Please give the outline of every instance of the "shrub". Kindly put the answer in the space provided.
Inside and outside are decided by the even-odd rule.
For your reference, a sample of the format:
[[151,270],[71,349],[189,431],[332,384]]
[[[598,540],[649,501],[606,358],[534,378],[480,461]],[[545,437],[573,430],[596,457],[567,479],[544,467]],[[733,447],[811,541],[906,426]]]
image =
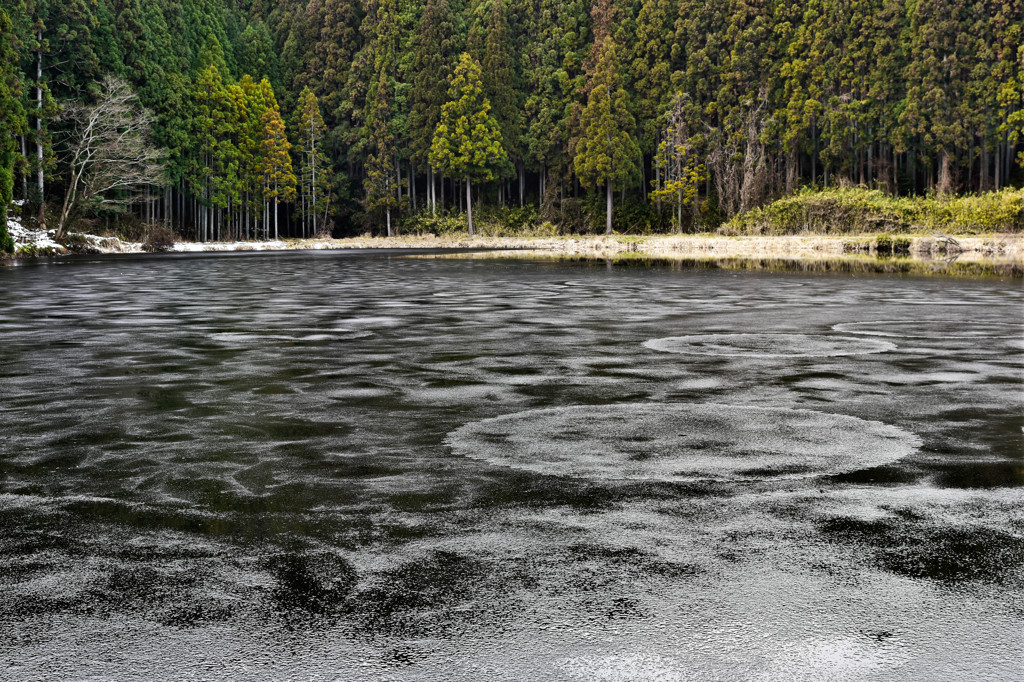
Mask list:
[[176,234],[170,229],[160,225],[153,225],[147,231],[144,239],[143,246],[144,250],[148,252],[163,252],[172,250],[176,240]]
[[718,230],[724,234],[760,235],[807,234],[861,234],[865,233],[938,231],[943,233],[966,234],[985,232],[1024,232],[1024,190],[1009,190],[957,197],[892,197],[880,191],[861,188],[844,188],[820,190],[806,188],[797,193],[735,217]]
[[89,253],[97,251],[90,242],[83,234],[77,233],[65,232],[60,238],[59,243],[72,253]]

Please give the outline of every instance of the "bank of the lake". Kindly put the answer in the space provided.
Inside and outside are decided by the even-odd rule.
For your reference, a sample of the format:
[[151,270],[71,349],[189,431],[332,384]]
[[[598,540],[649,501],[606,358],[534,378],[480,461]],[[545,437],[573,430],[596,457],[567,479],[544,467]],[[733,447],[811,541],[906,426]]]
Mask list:
[[[1018,235],[986,235],[952,238],[939,235],[895,236],[889,234],[830,236],[805,235],[762,237],[728,237],[706,233],[702,235],[524,237],[487,237],[416,235],[389,237],[364,237],[337,239],[282,240],[266,242],[177,242],[167,250],[182,253],[237,251],[279,251],[345,249],[479,249],[494,257],[515,257],[523,252],[574,257],[582,256],[607,257],[629,254],[664,259],[716,258],[776,258],[807,259],[858,256],[884,257],[897,256],[922,260],[946,259],[956,256],[957,260],[1021,262],[1024,258],[1024,239]],[[49,241],[42,247],[32,242],[19,244],[19,257],[74,253],[145,253],[148,249],[144,243],[123,241],[116,238],[81,235],[76,238],[77,248],[66,249]]]
[[15,242],[16,258],[84,253],[101,254],[115,253],[361,249],[468,249],[488,251],[491,257],[640,258],[675,260],[709,259],[868,260],[897,258],[916,263],[944,262],[954,258],[959,263],[1008,266],[1019,271],[1024,259],[1024,190],[1011,189],[974,195],[899,197],[863,188],[806,189],[733,217],[710,232],[665,234],[651,225],[635,225],[617,235],[557,234],[562,230],[549,222],[537,223],[539,216],[496,212],[482,214],[476,235],[469,236],[460,217],[413,216],[395,225],[398,236],[384,237],[367,234],[360,237],[203,242],[181,241],[166,226],[132,231],[139,241],[126,240],[117,236],[70,233],[56,243],[54,233],[32,229],[10,216],[7,227]]

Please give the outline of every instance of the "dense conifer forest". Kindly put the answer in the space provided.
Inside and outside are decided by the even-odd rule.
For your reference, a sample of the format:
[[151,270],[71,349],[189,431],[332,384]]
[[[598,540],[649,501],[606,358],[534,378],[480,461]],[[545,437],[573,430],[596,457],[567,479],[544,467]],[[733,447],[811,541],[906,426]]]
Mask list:
[[894,196],[983,192],[1021,184],[1024,161],[1024,0],[226,0],[2,0],[0,15],[0,206],[62,232],[71,225],[163,224],[188,237],[203,240],[393,231],[410,224],[442,227],[477,208],[515,225],[549,222],[566,231],[699,229],[806,187],[868,186]]

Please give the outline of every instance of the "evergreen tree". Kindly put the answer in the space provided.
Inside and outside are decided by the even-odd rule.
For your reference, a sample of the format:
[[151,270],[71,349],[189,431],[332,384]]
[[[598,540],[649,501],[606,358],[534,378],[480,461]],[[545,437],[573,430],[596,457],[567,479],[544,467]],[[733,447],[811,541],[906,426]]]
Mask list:
[[[267,205],[264,195],[266,186],[264,180],[263,141],[265,132],[263,127],[264,115],[268,109],[277,106],[272,89],[266,80],[256,81],[247,74],[240,81],[233,97],[241,102],[239,109],[241,113],[239,124],[238,141],[240,164],[240,181],[241,203],[244,209],[245,232],[247,236],[258,232],[257,225],[262,225],[262,234],[267,235]],[[253,221],[257,215],[261,217],[257,221]]]
[[285,125],[278,108],[275,106],[266,108],[261,118],[262,128],[262,161],[261,166],[264,182],[263,196],[266,201],[273,200],[274,209],[274,240],[279,239],[279,205],[281,201],[290,202],[294,200],[296,192],[296,179],[293,172],[290,155],[291,145],[287,139]]
[[590,95],[581,116],[582,135],[577,144],[577,151],[574,161],[576,173],[584,183],[606,188],[606,234],[612,234],[613,184],[626,182],[634,175],[639,151],[636,141],[632,134],[634,120],[628,109],[628,96],[622,85],[617,59],[614,39],[609,35],[604,41],[590,84]]
[[651,154],[657,146],[659,116],[665,107],[671,85],[671,74],[673,70],[672,41],[676,9],[670,0],[643,0],[636,22],[636,29],[630,72],[637,97],[637,116],[641,124],[638,143],[645,154]]
[[218,144],[216,125],[217,110],[223,97],[223,84],[220,69],[211,64],[200,73],[195,82],[191,98],[193,106],[192,110],[190,138],[193,144],[193,153],[189,165],[189,177],[192,194],[197,197],[202,212],[198,215],[197,236],[203,241],[209,238],[210,228],[210,212],[211,184]]
[[540,185],[539,200],[543,201],[548,173],[552,168],[558,177],[573,163],[569,151],[569,119],[584,85],[582,64],[586,49],[585,30],[587,19],[587,4],[581,0],[539,0],[539,9],[532,32],[534,39],[530,49],[530,85],[525,107],[527,121],[526,145],[532,165],[539,173]]
[[386,236],[392,236],[392,212],[397,206],[397,201],[393,186],[394,179],[393,164],[396,153],[395,138],[391,122],[391,111],[393,98],[392,82],[385,73],[380,75],[372,96],[370,113],[367,118],[372,151],[367,161],[366,170],[366,207],[373,212],[384,211],[386,219]]
[[415,36],[412,69],[412,89],[410,95],[409,135],[413,161],[421,166],[428,165],[428,202],[432,213],[436,213],[435,181],[433,175],[433,168],[428,161],[434,133],[440,119],[441,109],[447,98],[447,78],[451,73],[455,30],[448,0],[428,0]]
[[[160,217],[194,229],[200,238],[219,238],[225,228],[249,234],[254,215],[268,228],[270,201],[264,195],[264,115],[269,107],[283,111],[299,136],[294,156],[304,203],[290,228],[307,232],[311,223],[354,210],[359,196],[368,210],[390,212],[416,201],[416,169],[426,169],[427,206],[434,212],[437,202],[432,151],[457,54],[466,51],[481,63],[482,95],[500,132],[503,153],[491,162],[488,199],[504,203],[514,191],[507,179],[518,174],[521,202],[528,176],[536,179],[545,220],[572,214],[562,199],[579,191],[574,174],[593,186],[594,148],[583,149],[600,103],[591,97],[608,38],[618,47],[620,85],[627,103],[613,128],[636,142],[624,176],[611,182],[623,190],[639,183],[654,206],[673,202],[679,220],[678,169],[664,116],[672,93],[685,94],[686,162],[706,166],[702,188],[694,181],[683,192],[698,191],[718,218],[742,211],[807,183],[828,185],[858,183],[895,193],[994,189],[1021,182],[1024,159],[1024,1],[914,0],[439,0],[245,0],[7,0],[13,51],[4,59],[9,91],[28,122],[14,134],[14,195],[28,200],[25,211],[45,221],[45,201],[67,186],[69,167],[52,149],[67,125],[57,116],[63,105],[95,96],[106,73],[125,79],[154,116],[153,138],[168,149],[169,188],[152,187],[136,210],[146,222]],[[315,154],[298,121],[313,94],[324,122]],[[329,190],[342,200],[324,201]]]
[[375,81],[371,87],[366,121],[370,150],[366,171],[366,206],[371,211],[383,211],[386,216],[386,234],[391,237],[392,231],[391,219],[393,210],[397,207],[401,189],[400,180],[395,172],[398,155],[395,130],[395,76],[397,68],[398,18],[396,0],[380,0],[377,10],[373,46]]
[[355,0],[323,0],[323,3],[310,3],[306,11],[310,14],[310,21],[318,30],[309,63],[307,76],[309,83],[302,81],[296,84],[309,85],[318,96],[328,125],[333,126],[336,122],[337,111],[342,101],[346,99],[346,89],[350,67],[355,52],[359,46],[359,3]]
[[481,66],[467,53],[462,53],[449,89],[449,100],[442,108],[440,122],[435,132],[430,154],[430,163],[436,171],[444,171],[456,176],[461,176],[465,179],[468,228],[469,234],[473,236],[472,201],[471,180],[488,181],[494,179],[496,169],[507,162],[507,156],[502,144],[500,127],[490,113],[490,103],[484,95],[481,74]]
[[17,49],[13,25],[6,10],[0,9],[0,252],[13,252],[13,242],[7,231],[7,210],[11,203],[17,152],[15,136],[23,133],[26,126],[25,116],[19,97],[19,79],[15,69]]
[[318,231],[318,215],[321,203],[329,197],[329,167],[324,148],[324,141],[326,130],[316,95],[307,86],[300,94],[296,119],[296,138],[299,144],[300,164],[300,181],[303,206],[303,234],[308,224],[314,236]]
[[[504,0],[492,0],[482,66],[484,96],[490,101],[492,114],[499,126],[506,157],[517,166],[522,157],[519,147],[521,120],[521,110],[515,94],[518,75],[513,67],[515,53]],[[499,177],[511,176],[512,167],[495,169]]]

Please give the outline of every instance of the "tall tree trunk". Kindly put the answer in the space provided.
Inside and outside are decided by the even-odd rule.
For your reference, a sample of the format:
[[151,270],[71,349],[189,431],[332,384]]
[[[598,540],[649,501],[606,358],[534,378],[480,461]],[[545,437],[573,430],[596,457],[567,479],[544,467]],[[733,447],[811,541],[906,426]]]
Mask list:
[[987,190],[988,186],[988,181],[989,175],[988,171],[989,165],[989,159],[987,145],[985,136],[983,135],[981,139],[981,164],[979,170],[979,191],[983,192]]
[[1005,147],[1004,161],[1005,165],[1004,176],[1004,181],[1008,186],[1009,184],[1013,166],[1013,155],[1014,145],[1009,139],[1009,132],[1004,133]]
[[943,149],[940,153],[939,177],[936,191],[940,195],[948,194],[952,188],[952,183],[950,171],[950,167],[951,161],[950,156],[947,150]]
[[46,230],[45,212],[44,154],[42,132],[43,90],[42,85],[42,29],[37,29],[37,60],[36,79],[37,85],[36,89],[37,99],[36,136],[37,176],[37,184],[39,204],[38,213],[38,221],[40,229]]
[[612,221],[613,199],[613,190],[611,177],[606,180],[606,235],[612,235]]
[[869,187],[873,184],[873,148],[874,144],[873,139],[871,136],[871,130],[869,127],[868,132],[868,143],[865,154],[866,154],[866,163],[867,183]]
[[466,185],[466,202],[468,225],[468,230],[469,236],[474,236],[472,209],[472,197],[470,179],[468,175],[465,177]]
[[402,197],[402,189],[401,191],[402,178],[397,149],[396,149],[394,157],[394,168],[396,183],[396,192],[397,206],[400,206]]
[[314,237],[318,234],[317,215],[317,203],[316,180],[317,169],[316,166],[316,157],[317,147],[313,141],[312,127],[313,129],[312,117],[310,122],[311,132],[311,176],[310,187],[312,220],[312,236]]
[[646,202],[647,181],[645,157],[641,151],[640,156],[641,184],[640,188],[640,199],[642,203]]
[[436,218],[436,186],[433,168],[432,166],[428,168],[428,202],[430,206],[431,216]]
[[[656,155],[652,160],[652,165],[654,166],[655,182],[655,189],[660,190],[662,185],[661,176],[661,165],[658,160]],[[662,201],[660,193],[659,193],[656,199],[656,206],[659,217],[662,212]]]
[[392,237],[391,228],[391,208],[386,208],[386,228],[387,232],[386,233],[387,237]]
[[682,235],[683,231],[683,188],[681,187],[677,190],[676,201],[676,231]]
[[975,136],[973,133],[970,135],[968,155],[968,171],[967,186],[969,190],[973,190],[974,164],[975,155],[974,151],[975,145]]
[[812,129],[813,151],[811,160],[812,166],[812,184],[816,186],[817,178],[817,158],[819,153],[818,146],[818,142],[816,122],[816,117],[812,121]]
[[28,169],[27,146],[25,134],[21,134],[20,137],[21,147],[21,151],[23,159],[23,165],[21,170],[22,190],[22,200],[28,200]]
[[413,168],[413,162],[409,161],[409,195],[413,200],[413,213],[419,210],[419,206],[417,206],[416,195],[416,172]]
[[892,153],[892,172],[893,192],[895,196],[899,197],[898,170],[898,156],[893,146]]
[[1001,173],[1002,167],[1001,146],[997,137],[996,141],[995,168],[994,187],[995,191],[999,191],[1003,180]]

